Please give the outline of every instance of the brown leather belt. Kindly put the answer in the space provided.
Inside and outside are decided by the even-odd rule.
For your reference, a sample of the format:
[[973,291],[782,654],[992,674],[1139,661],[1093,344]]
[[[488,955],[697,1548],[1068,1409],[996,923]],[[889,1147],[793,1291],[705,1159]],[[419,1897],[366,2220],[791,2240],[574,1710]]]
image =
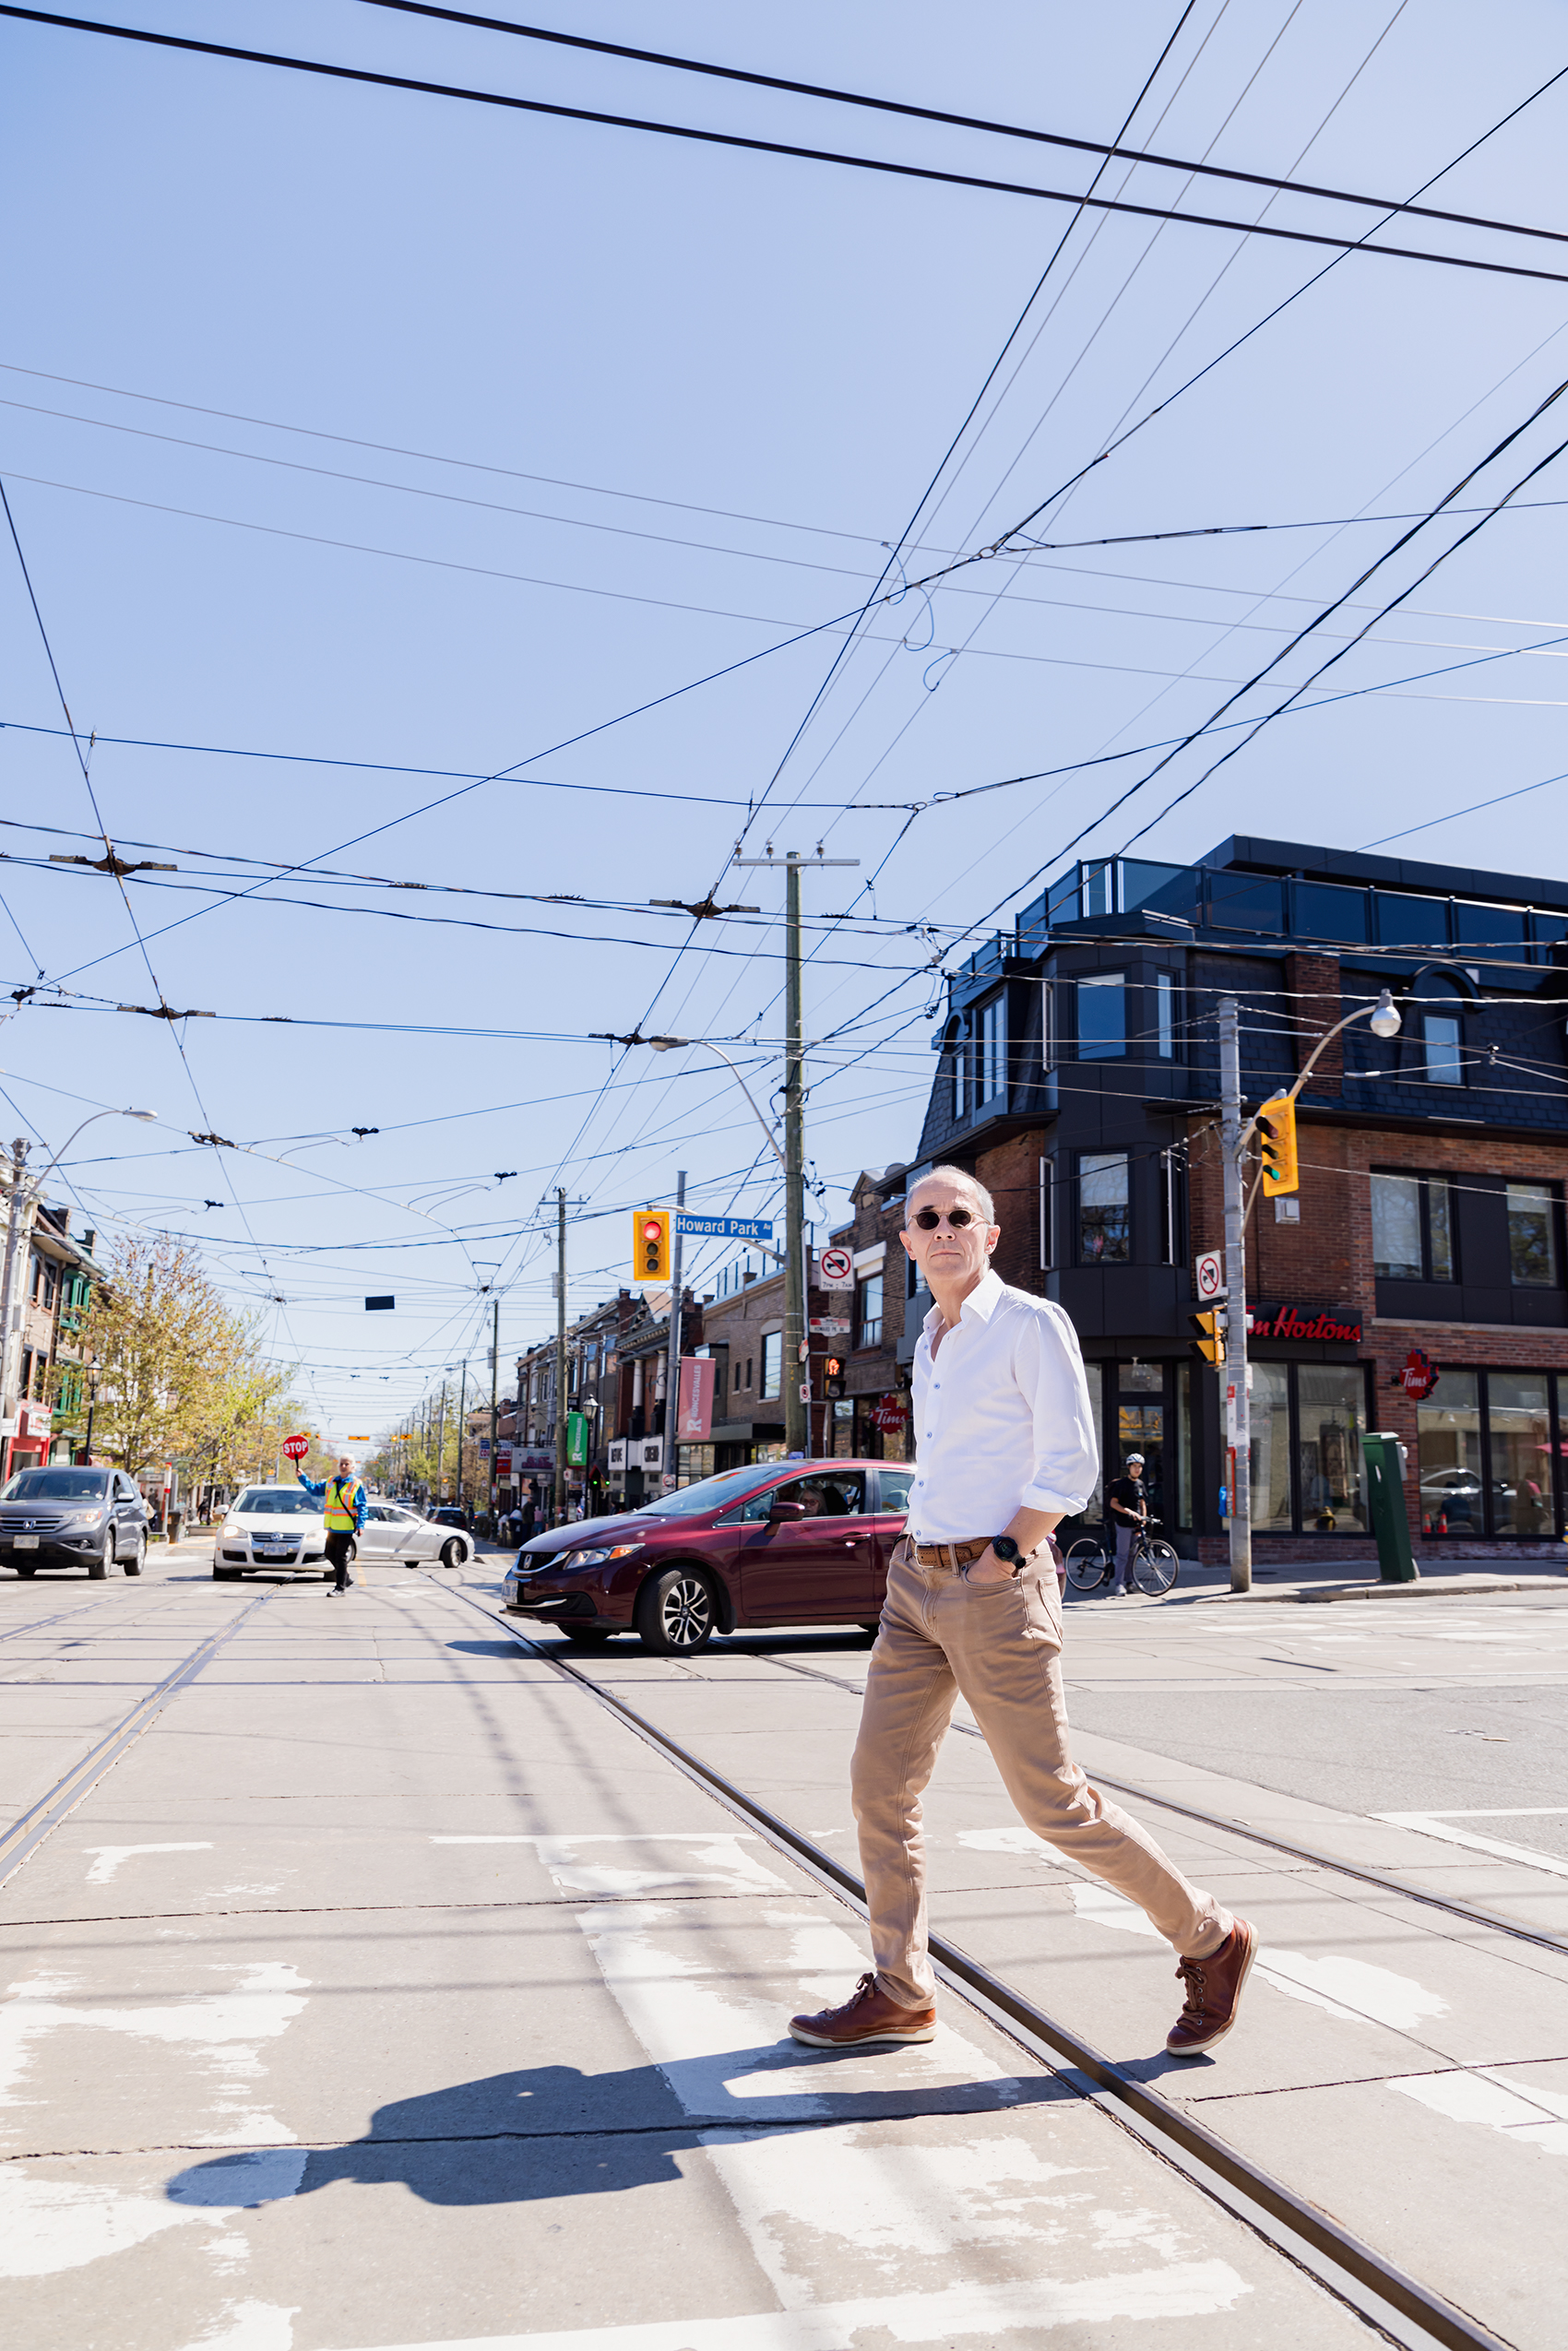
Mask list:
[[923,1545],[911,1541],[910,1547],[918,1562],[924,1567],[941,1567],[956,1572],[980,1557],[992,1539],[988,1537],[956,1543]]

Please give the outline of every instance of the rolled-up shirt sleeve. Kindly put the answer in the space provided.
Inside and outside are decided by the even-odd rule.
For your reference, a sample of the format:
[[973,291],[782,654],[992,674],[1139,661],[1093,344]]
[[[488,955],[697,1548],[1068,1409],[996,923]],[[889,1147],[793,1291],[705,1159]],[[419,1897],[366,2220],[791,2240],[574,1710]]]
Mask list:
[[1051,1303],[1020,1323],[1014,1369],[1020,1390],[1033,1404],[1034,1470],[1019,1499],[1021,1507],[1069,1515],[1082,1512],[1094,1488],[1100,1466],[1085,1367],[1075,1331],[1063,1310]]

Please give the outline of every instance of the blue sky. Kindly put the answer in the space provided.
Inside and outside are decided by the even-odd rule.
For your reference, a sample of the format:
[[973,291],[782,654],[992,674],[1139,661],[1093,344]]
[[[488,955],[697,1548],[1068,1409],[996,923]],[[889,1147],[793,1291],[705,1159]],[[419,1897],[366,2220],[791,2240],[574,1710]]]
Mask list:
[[[50,1188],[86,1223],[191,1232],[337,1437],[389,1426],[479,1336],[494,1282],[506,1353],[553,1324],[540,1199],[567,1189],[574,1308],[622,1278],[628,1208],[688,1182],[704,1208],[777,1213],[769,1158],[741,1097],[706,1055],[616,1053],[588,1034],[651,1027],[735,1039],[762,1095],[778,1080],[779,883],[728,869],[737,838],[861,861],[807,884],[812,935],[810,1151],[832,1219],[858,1170],[911,1151],[928,1084],[932,960],[1011,912],[1149,759],[931,807],[937,794],[1171,737],[1198,723],[1398,534],[1382,517],[1426,508],[1568,374],[1562,285],[1353,255],[1092,471],[1039,526],[1052,541],[1263,520],[1313,528],[992,560],[875,614],[795,741],[843,639],[821,627],[870,593],[1073,215],[1059,206],[333,82],[0,22],[8,293],[0,378],[0,469],[110,836],[181,869],[127,885],[147,961],[113,880],[40,861],[101,847],[63,722],[13,552],[0,545],[0,758],[6,785],[6,989],[46,979],[107,1003],[19,1010],[0,1043],[8,1112],[45,1157],[99,1104],[149,1104],[168,1132],[99,1121]],[[1240,829],[1360,846],[1562,769],[1561,645],[1407,683],[1419,672],[1562,635],[1561,507],[1541,502],[1491,523],[1334,671],[1354,698],[1280,720],[1144,837],[1144,852],[1185,860]],[[1384,196],[1408,196],[1561,66],[1559,10],[1443,5],[1196,0],[1129,135],[1149,149]],[[1079,220],[903,553],[911,576],[991,542],[1332,258],[1321,248],[1108,216]],[[551,12],[559,28],[1085,137],[1113,137],[1182,14],[1179,7],[797,6],[784,17],[600,0]],[[113,20],[443,81],[1077,191],[1092,160],[391,15],[351,0],[148,0]],[[1559,229],[1566,81],[1437,184],[1430,204]],[[1411,837],[1408,853],[1541,874],[1568,874],[1561,785]],[[1373,215],[1114,164],[1100,192],[1355,237]],[[1555,268],[1568,246],[1404,220],[1384,241]],[[1201,745],[1087,835],[1083,852],[1117,850],[1209,764]],[[1352,628],[1459,534],[1431,532],[1357,597]],[[1466,497],[1494,497],[1568,432],[1559,409]],[[646,905],[715,890],[764,914],[699,928]],[[111,1007],[157,1000],[220,1014],[180,1029]],[[1338,645],[1324,635],[1287,661],[1293,684]],[[1525,494],[1568,500],[1565,463]],[[319,864],[257,889],[267,861]]]

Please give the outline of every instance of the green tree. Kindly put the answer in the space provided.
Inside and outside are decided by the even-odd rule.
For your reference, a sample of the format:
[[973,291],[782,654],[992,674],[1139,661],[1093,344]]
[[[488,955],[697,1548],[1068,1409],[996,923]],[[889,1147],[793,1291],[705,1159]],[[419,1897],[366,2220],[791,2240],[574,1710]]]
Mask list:
[[109,1262],[107,1292],[95,1300],[89,1331],[99,1380],[94,1444],[132,1473],[169,1459],[184,1459],[197,1474],[225,1482],[252,1474],[261,1459],[270,1471],[267,1441],[289,1413],[290,1374],[264,1359],[256,1320],[234,1313],[207,1276],[195,1246],[170,1237],[127,1234],[116,1244]]

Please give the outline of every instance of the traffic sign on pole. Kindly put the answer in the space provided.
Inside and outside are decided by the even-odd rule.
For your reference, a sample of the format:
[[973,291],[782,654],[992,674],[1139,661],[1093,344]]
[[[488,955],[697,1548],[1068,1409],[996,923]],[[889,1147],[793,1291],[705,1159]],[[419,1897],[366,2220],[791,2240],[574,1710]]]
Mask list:
[[1194,1285],[1198,1298],[1207,1305],[1223,1297],[1225,1288],[1222,1253],[1215,1251],[1199,1253],[1194,1262]]
[[774,1224],[769,1219],[703,1215],[679,1210],[675,1218],[676,1229],[684,1238],[714,1238],[771,1242]]
[[283,1455],[296,1463],[305,1457],[310,1449],[309,1437],[303,1434],[294,1434],[285,1440],[281,1447]]

